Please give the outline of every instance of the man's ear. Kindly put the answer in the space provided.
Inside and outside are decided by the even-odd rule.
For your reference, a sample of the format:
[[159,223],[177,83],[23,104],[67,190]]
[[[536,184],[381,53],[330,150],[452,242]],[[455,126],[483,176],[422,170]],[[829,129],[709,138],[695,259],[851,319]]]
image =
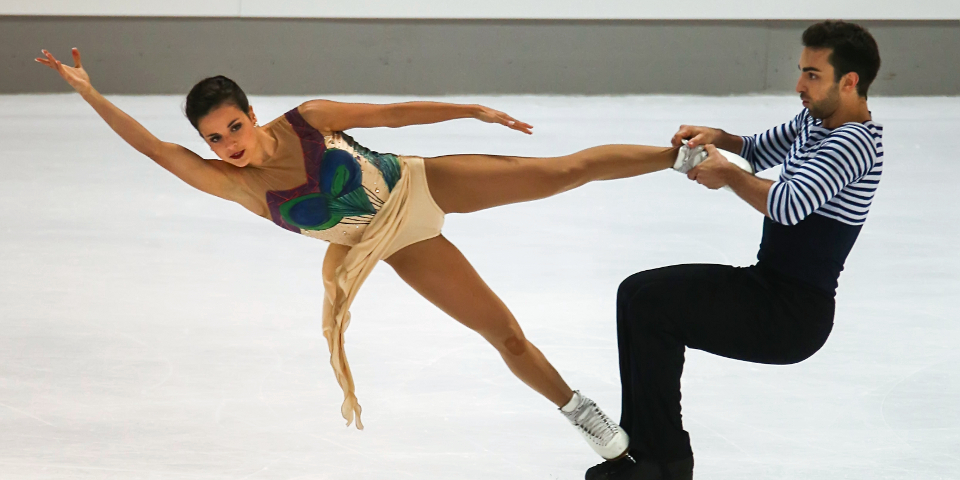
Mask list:
[[859,83],[859,75],[855,72],[848,72],[847,74],[843,75],[840,81],[840,87],[842,91],[852,91],[856,92],[856,88]]

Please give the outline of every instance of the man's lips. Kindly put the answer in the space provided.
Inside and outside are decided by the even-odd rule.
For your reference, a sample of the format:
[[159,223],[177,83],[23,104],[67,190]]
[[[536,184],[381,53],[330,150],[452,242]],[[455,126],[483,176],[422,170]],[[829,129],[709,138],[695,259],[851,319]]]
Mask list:
[[235,159],[239,159],[244,155],[245,151],[246,150],[242,150],[242,151],[236,153],[230,156],[231,158]]

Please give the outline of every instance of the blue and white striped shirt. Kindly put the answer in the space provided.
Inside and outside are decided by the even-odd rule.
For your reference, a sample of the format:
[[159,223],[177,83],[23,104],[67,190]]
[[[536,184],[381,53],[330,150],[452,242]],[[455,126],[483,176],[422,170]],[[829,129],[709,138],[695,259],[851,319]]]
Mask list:
[[757,172],[780,165],[784,167],[779,179],[772,186],[768,194],[767,207],[770,218],[781,225],[794,225],[813,213],[851,225],[862,225],[866,218],[882,173],[883,161],[882,125],[869,121],[862,123],[847,123],[833,130],[822,127],[822,121],[813,118],[806,108],[791,121],[757,135],[742,137],[744,145],[740,155],[751,163]]
[[767,200],[768,217],[764,219],[763,234],[758,255],[758,265],[799,281],[831,296],[835,295],[840,273],[864,223],[880,179],[883,163],[882,126],[871,121],[863,123],[847,123],[833,130],[827,129],[805,109],[791,121],[759,135],[743,137],[744,145],[741,155],[759,171],[783,165],[781,176],[771,187]]

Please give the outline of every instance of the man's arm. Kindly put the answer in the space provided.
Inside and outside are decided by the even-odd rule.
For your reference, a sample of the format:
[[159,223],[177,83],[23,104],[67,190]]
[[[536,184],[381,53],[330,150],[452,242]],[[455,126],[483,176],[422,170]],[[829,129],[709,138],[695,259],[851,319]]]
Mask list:
[[765,216],[769,216],[767,205],[770,190],[774,182],[770,180],[751,175],[736,166],[727,174],[727,185],[741,198]]
[[790,148],[798,134],[801,125],[807,113],[805,109],[792,120],[757,135],[745,136],[732,135],[722,130],[708,127],[683,125],[673,137],[672,142],[673,146],[678,147],[687,139],[689,147],[712,144],[721,149],[738,154],[750,163],[756,173],[781,165],[790,152]]
[[776,222],[785,225],[795,225],[836,196],[844,187],[858,181],[870,172],[876,163],[877,157],[870,134],[865,128],[841,127],[822,143],[815,156],[806,160],[793,173],[791,177],[773,181],[753,177],[729,162],[712,146],[705,147],[709,154],[706,160],[688,172],[688,178],[713,189],[728,185],[742,198],[759,211]]
[[706,145],[711,144],[721,149],[738,153],[742,151],[743,147],[743,138],[739,136],[728,133],[720,129],[698,126],[681,125],[677,133],[672,137],[671,142],[674,147],[679,147],[686,141],[688,147],[693,148],[700,145]]

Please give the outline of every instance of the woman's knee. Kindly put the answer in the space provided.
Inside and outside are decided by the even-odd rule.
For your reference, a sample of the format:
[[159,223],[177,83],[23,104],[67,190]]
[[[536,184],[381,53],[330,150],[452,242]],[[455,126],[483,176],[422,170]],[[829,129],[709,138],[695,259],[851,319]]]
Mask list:
[[558,181],[562,186],[562,192],[582,185],[590,181],[590,171],[588,163],[582,155],[575,154],[565,157],[561,157],[556,163],[556,176]]
[[520,356],[526,353],[528,342],[522,332],[518,332],[511,334],[507,339],[503,341],[503,349],[497,348],[502,352],[504,351],[514,356]]
[[532,159],[531,169],[531,178],[535,178],[541,187],[545,189],[542,196],[549,196],[561,193],[577,187],[587,182],[588,169],[584,161],[575,154],[567,156]]
[[519,326],[515,321],[510,324],[493,326],[477,330],[488,342],[502,354],[509,354],[515,356],[523,355],[527,349],[528,342]]

